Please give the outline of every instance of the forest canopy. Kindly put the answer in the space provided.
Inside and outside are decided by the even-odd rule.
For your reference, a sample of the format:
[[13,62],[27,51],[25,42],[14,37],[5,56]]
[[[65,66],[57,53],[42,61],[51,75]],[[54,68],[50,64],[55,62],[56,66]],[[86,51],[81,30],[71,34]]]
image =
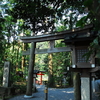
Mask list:
[[[22,56],[22,50],[26,50],[30,48],[29,44],[24,44],[20,42],[20,36],[35,36],[39,34],[43,35],[44,34],[54,34],[55,32],[73,29],[73,28],[78,27],[84,27],[85,25],[92,24],[94,25],[94,29],[93,29],[97,34],[98,32],[98,37],[91,43],[90,48],[92,48],[93,52],[96,51],[97,51],[97,55],[100,55],[100,48],[99,44],[100,40],[100,34],[99,36],[100,30],[99,32],[100,28],[100,0],[7,0],[0,0],[0,36],[2,36],[5,38],[4,39],[0,41],[0,47],[3,49],[0,49],[1,54],[0,55],[0,63],[2,67],[5,61],[7,60],[11,62],[13,67],[13,70],[16,70],[17,67],[20,70],[23,58],[25,62],[26,61],[30,58],[27,55],[24,59]],[[47,56],[44,58],[44,62],[47,62],[45,61],[47,57]],[[27,62],[22,66],[27,66]],[[59,55],[59,59],[61,55],[65,55],[64,56],[67,54],[63,54]],[[46,63],[42,66],[47,66]],[[53,54],[55,55],[57,56],[57,54]],[[66,64],[65,59],[64,62]],[[54,62],[56,58],[55,57]],[[66,66],[65,65],[61,65],[64,66]]]

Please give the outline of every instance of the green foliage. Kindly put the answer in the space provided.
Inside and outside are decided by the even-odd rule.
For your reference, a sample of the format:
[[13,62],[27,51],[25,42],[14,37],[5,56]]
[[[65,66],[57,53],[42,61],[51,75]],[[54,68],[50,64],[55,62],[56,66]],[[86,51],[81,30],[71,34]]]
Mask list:
[[[84,10],[86,10],[87,14],[86,14],[84,18],[84,16],[77,22],[77,26],[83,26],[88,24],[92,24],[90,23],[94,24],[94,29],[99,30],[100,30],[100,28],[98,27],[100,24],[100,19],[99,21],[100,14],[99,10],[100,12],[100,8],[99,1],[97,0],[85,0],[83,3],[83,5],[85,9]],[[83,11],[83,12],[84,12],[85,11]]]
[[51,7],[51,3],[54,3],[51,1],[41,1],[27,0],[29,1],[25,0],[20,0],[22,1],[18,0],[15,0],[14,4],[12,5],[14,5],[9,14],[12,16],[13,16],[14,19],[23,19],[24,21],[23,28],[29,29],[36,33],[37,33],[37,32],[42,30],[47,31],[49,27],[52,27],[52,25],[54,22],[53,16],[55,16],[55,12],[52,6]]
[[100,37],[98,37],[94,39],[90,46],[90,50],[91,48],[92,53],[94,53],[96,58],[100,58],[100,44],[98,43],[100,43],[99,39]]
[[[36,54],[35,59],[36,57],[35,64],[35,69],[41,70],[42,71],[47,71],[48,69],[48,54]],[[48,47],[48,42],[39,42],[38,44],[37,42],[36,48],[39,49],[47,49]]]
[[86,22],[88,18],[89,17],[85,16],[83,17],[76,23],[76,27],[81,27],[79,26],[84,27],[86,24]]
[[61,52],[59,53],[54,53],[53,56],[53,72],[55,79],[56,83],[59,79],[59,81],[62,81],[63,77],[63,72],[66,72],[67,71],[67,67],[70,66],[70,53],[68,52]]
[[11,73],[11,77],[12,75],[11,79],[11,83],[18,82],[24,82],[25,80],[25,78],[23,77],[21,77],[15,74],[16,73]]
[[[53,53],[53,60],[52,58],[53,64],[52,62],[53,66],[52,64],[53,68],[53,74],[54,75],[50,76],[50,81],[49,82],[51,83],[47,83],[50,85],[48,86],[52,86],[56,83],[57,85],[59,82],[60,86],[63,78],[63,72],[66,72],[67,71],[67,67],[70,66],[70,53],[68,52],[60,52],[58,53]],[[36,56],[35,65],[35,69],[38,69],[42,71],[46,71],[46,74],[49,75],[49,67],[48,69],[49,64],[48,66],[49,61],[48,56],[50,55],[46,54],[37,54]],[[43,43],[38,43],[36,47],[39,49],[43,49],[48,47],[48,43],[44,42],[45,43],[41,42]],[[55,43],[55,47],[65,47],[65,44],[60,41],[64,41],[62,40],[57,40]],[[70,79],[69,77],[68,82]]]
[[13,86],[13,93],[11,93],[16,95],[26,93],[26,83],[22,82],[18,83],[14,83]]
[[63,41],[63,39],[61,40],[56,40],[55,43],[55,47],[66,47],[65,43],[61,41]]
[[84,27],[85,25],[93,23],[92,24],[94,25],[93,30],[96,31],[94,34],[99,34],[97,36],[90,45],[89,48],[89,52],[88,52],[84,55],[82,56],[86,56],[88,61],[89,57],[90,59],[91,54],[94,54],[94,57],[99,58],[100,56],[100,40],[99,42],[100,36],[99,32],[100,30],[100,26],[99,28],[100,24],[100,18],[99,20],[100,16],[100,7],[99,3],[100,1],[98,0],[85,0],[83,4],[84,6],[87,10],[87,15],[82,17],[77,23],[76,26],[80,27]]
[[37,54],[36,56],[35,65],[35,69],[37,69],[43,71],[47,71],[48,69],[48,54]]
[[[70,28],[70,29],[74,27],[76,22],[77,22],[78,16],[79,14],[83,14],[84,12],[84,8],[85,8],[83,4],[83,1],[78,0],[72,1],[74,0],[57,0],[53,1],[49,0],[48,1],[44,0],[41,1],[37,0],[38,1],[34,0],[13,0],[15,1],[10,0],[8,4],[9,4],[10,8],[8,10],[8,14],[12,16],[13,18],[12,22],[17,22],[18,19],[22,19],[24,23],[23,25],[22,25],[24,29],[28,29],[33,31],[31,32],[34,32],[34,35],[38,33],[40,31],[44,33],[46,32],[53,31],[58,31],[56,30],[55,29],[55,23],[59,24],[59,20],[63,20],[64,24],[64,25],[61,26],[61,30],[63,27],[63,29],[67,27],[67,29]],[[63,19],[63,16],[65,16],[65,19]],[[86,2],[85,4],[87,4]],[[71,10],[71,14],[70,12]]]
[[[92,57],[99,58],[100,58],[100,46],[99,42],[100,44],[99,37],[97,37],[92,41],[94,42],[91,42],[89,47],[89,51],[82,56],[85,57],[86,55],[87,61],[88,61],[91,55],[95,55]],[[97,63],[98,63],[98,62],[97,61]]]
[[92,6],[93,0],[85,0],[84,2],[84,6],[88,7],[91,6]]

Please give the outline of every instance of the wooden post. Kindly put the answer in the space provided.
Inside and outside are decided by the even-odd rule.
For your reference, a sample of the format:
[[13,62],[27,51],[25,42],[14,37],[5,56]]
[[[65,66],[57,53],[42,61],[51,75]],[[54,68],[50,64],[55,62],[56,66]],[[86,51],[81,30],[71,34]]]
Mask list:
[[27,98],[31,98],[32,97],[32,93],[33,83],[33,74],[34,70],[35,56],[35,51],[36,43],[34,42],[31,43],[30,57],[29,65],[28,76],[27,88],[26,95],[23,97]]
[[40,71],[41,76],[40,74],[40,85],[42,85],[42,73]]
[[80,76],[78,72],[74,72],[73,82],[74,86],[74,92],[75,100],[81,100],[81,85],[80,82],[81,84],[80,80]]
[[48,100],[48,87],[49,86],[45,85],[45,91],[44,89],[45,96],[45,100]]

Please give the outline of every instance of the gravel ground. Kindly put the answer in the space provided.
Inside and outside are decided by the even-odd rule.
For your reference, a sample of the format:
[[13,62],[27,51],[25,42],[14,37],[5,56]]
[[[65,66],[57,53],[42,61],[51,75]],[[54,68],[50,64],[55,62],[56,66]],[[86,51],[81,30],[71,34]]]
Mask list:
[[[74,93],[73,88],[64,88],[60,89],[52,88],[48,88],[48,100],[74,100]],[[16,96],[12,98],[8,99],[9,100],[45,100],[45,96],[44,89],[45,88],[44,85],[38,85],[36,86],[38,91],[39,92],[33,93],[33,98],[29,99],[24,98],[24,95]]]

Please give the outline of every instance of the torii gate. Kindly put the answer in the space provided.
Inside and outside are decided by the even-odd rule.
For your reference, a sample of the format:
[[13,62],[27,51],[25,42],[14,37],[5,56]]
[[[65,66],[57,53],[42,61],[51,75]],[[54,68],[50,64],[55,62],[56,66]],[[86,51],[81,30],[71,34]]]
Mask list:
[[37,73],[37,75],[40,75],[40,79],[39,84],[42,85],[42,75],[46,75],[44,73],[46,72],[40,71],[41,72]]
[[[53,34],[41,35],[28,37],[24,36],[25,37],[21,37],[19,38],[23,41],[21,42],[27,43],[31,43],[31,47],[30,52],[27,51],[23,53],[23,55],[30,54],[29,68],[28,77],[27,89],[26,93],[27,94],[23,97],[28,98],[32,97],[32,86],[33,80],[32,82],[33,74],[34,67],[35,55],[37,53],[51,53],[58,52],[71,51],[71,48],[70,47],[66,47],[56,48],[54,46],[54,42],[52,41],[56,40],[63,39],[67,36],[65,35],[70,36],[71,33],[77,33],[82,34],[86,33],[88,36],[88,32],[90,32],[90,31],[93,26],[94,25],[88,25],[81,29],[82,28],[77,28],[73,30],[69,30],[61,32],[60,32]],[[38,50],[36,48],[36,43],[38,42],[42,42],[44,41],[50,41],[50,47],[49,49],[45,49],[44,51],[44,49]]]

